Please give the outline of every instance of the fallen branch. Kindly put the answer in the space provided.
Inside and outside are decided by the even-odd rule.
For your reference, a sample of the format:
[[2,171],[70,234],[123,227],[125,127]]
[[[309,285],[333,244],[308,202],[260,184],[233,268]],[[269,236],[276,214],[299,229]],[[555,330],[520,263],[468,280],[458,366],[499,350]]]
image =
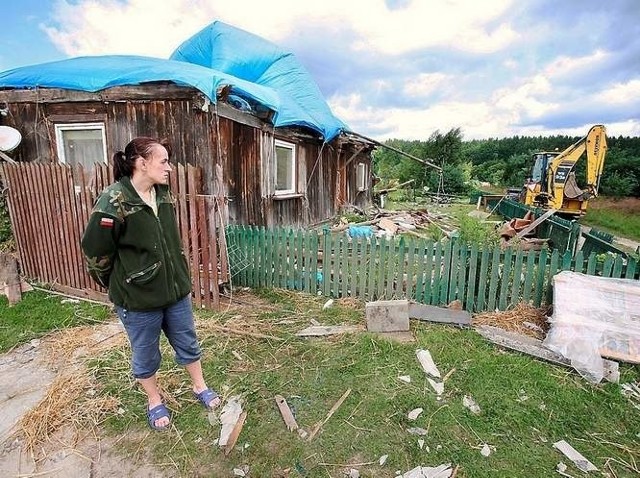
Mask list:
[[320,430],[324,424],[328,421],[335,412],[342,404],[352,391],[349,387],[345,392],[339,400],[332,407],[323,421],[318,423],[310,434],[308,440],[308,441],[312,441],[313,439]]

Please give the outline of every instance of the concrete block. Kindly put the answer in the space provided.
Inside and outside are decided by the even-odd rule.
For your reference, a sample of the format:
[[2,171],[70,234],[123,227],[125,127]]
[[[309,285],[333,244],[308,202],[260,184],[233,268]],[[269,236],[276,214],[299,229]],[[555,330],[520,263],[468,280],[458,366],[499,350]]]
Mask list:
[[365,311],[367,326],[367,330],[374,332],[394,332],[409,331],[409,302],[406,300],[384,300],[382,301],[368,302],[365,307]]

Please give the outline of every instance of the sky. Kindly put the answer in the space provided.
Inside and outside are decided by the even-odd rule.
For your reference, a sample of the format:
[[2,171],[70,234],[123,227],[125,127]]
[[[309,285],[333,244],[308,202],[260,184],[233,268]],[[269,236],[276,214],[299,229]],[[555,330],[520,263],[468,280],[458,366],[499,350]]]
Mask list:
[[434,133],[460,128],[465,140],[515,136],[585,135],[592,124],[606,124],[608,136],[640,136],[640,0],[324,0],[317,2],[298,0],[0,0],[0,71],[77,56],[113,54],[143,55],[166,58],[184,41],[217,19],[262,37],[293,53],[312,75],[336,116],[357,132],[380,141],[389,139],[426,140]]

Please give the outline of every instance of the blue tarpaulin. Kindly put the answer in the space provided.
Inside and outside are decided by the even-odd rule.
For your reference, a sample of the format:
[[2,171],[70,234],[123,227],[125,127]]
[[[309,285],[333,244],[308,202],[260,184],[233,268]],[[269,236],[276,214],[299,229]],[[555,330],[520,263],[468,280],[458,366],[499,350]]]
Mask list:
[[257,36],[220,22],[214,22],[185,42],[168,59],[122,55],[80,57],[59,61],[18,68],[0,73],[0,88],[60,88],[94,92],[114,86],[135,85],[156,81],[171,81],[177,84],[194,87],[215,103],[220,88],[229,85],[233,94],[239,97],[257,102],[274,111],[273,126],[302,126],[310,128],[319,133],[328,142],[348,127],[334,116],[313,79],[307,71],[292,54]]

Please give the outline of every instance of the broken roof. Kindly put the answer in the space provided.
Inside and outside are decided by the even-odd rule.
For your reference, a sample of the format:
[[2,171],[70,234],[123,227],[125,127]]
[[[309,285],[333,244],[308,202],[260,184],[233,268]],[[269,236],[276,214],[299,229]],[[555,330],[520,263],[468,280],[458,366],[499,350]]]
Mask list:
[[229,86],[230,93],[250,102],[256,102],[274,111],[273,122],[275,127],[296,126],[307,127],[317,132],[327,142],[349,127],[334,116],[314,80],[293,54],[253,34],[218,21],[211,24],[183,43],[168,59],[123,55],[77,57],[65,60],[17,68],[0,73],[0,88],[30,89],[39,87],[60,88],[94,92],[114,86],[135,85],[157,81],[171,81],[177,84],[197,88],[214,103],[221,88]]

